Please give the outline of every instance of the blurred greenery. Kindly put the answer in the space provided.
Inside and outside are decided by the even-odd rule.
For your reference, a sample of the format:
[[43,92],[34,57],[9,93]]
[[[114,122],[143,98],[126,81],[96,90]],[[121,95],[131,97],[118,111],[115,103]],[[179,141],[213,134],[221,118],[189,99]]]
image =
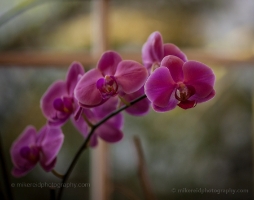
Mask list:
[[[125,114],[124,139],[120,142],[110,146],[111,157],[109,162],[111,169],[110,177],[113,184],[118,186],[112,193],[112,199],[126,199],[119,187],[137,195],[141,200],[143,196],[137,173],[137,158],[132,137],[137,134],[141,139],[144,148],[147,165],[152,185],[158,199],[234,199],[252,199],[252,143],[251,132],[252,116],[253,66],[248,65],[234,66],[212,66],[216,74],[216,98],[193,109],[185,111],[179,108],[167,113],[156,113],[151,110],[149,114],[143,117],[135,117]],[[109,26],[110,48],[123,51],[140,52],[143,44],[151,32],[158,30],[162,33],[165,42],[171,42],[183,47],[200,47],[207,49],[248,52],[254,53],[254,25],[252,21],[254,15],[251,9],[254,5],[252,1],[227,0],[223,1],[217,0],[158,0],[155,4],[153,0],[126,1],[112,0],[108,3],[110,7]],[[90,51],[92,32],[91,1],[62,1],[64,2],[45,3],[30,9],[7,22],[0,27],[0,50],[42,51]],[[52,67],[44,68],[36,68],[32,66],[28,68],[1,66],[0,71],[0,132],[3,137],[7,168],[11,172],[12,164],[9,154],[9,150],[12,143],[28,124],[32,124],[39,130],[46,122],[40,110],[39,103],[41,97],[49,85],[57,79],[64,79],[67,67],[61,69]],[[83,139],[69,122],[63,128],[65,135],[64,145],[58,157],[58,162],[56,168],[60,173],[65,171]],[[52,174],[44,172],[38,165],[33,171],[26,176],[18,179],[10,176],[12,183],[51,182],[60,182]],[[84,152],[68,182],[76,182],[89,183],[89,152]],[[15,199],[49,199],[49,188],[20,188],[14,187],[13,191]],[[228,194],[173,193],[172,188],[179,189],[194,189],[198,188],[217,189],[248,189],[248,193]],[[89,188],[68,188],[64,193],[64,199],[87,199],[89,195]],[[0,17],[9,10],[18,5],[22,1],[0,1]],[[4,183],[0,174],[0,181],[1,191],[4,191]]]

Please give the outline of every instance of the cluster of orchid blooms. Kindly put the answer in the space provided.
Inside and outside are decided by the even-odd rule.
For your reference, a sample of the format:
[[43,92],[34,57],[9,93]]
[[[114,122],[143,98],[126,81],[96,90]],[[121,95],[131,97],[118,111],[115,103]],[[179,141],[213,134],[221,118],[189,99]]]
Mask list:
[[[103,54],[95,68],[85,72],[81,64],[77,62],[72,63],[70,67],[65,80],[60,80],[55,82],[50,86],[42,97],[40,104],[43,114],[47,120],[47,124],[38,131],[32,126],[28,126],[12,145],[11,150],[11,156],[14,167],[11,173],[16,177],[21,177],[28,173],[39,162],[43,169],[47,172],[53,170],[56,163],[56,159],[64,140],[64,135],[61,130],[61,126],[63,125],[70,119],[74,125],[84,138],[87,138],[92,125],[97,123],[110,114],[123,106],[127,105],[125,111],[131,115],[140,116],[147,114],[149,110],[150,106],[157,112],[164,112],[169,111],[178,106],[184,109],[188,109],[193,107],[200,103],[207,101],[214,97],[215,93],[214,86],[215,80],[215,76],[212,70],[204,64],[196,61],[188,61],[186,56],[177,46],[168,43],[164,44],[160,32],[154,32],[149,37],[142,49],[142,55],[143,65],[135,61],[129,60],[123,60],[119,54],[113,51],[108,51]],[[98,143],[98,137],[107,142],[112,143],[120,141],[123,137],[122,126],[123,128],[123,116],[120,112],[111,117],[106,121],[98,126],[89,139],[89,147],[95,147]],[[129,104],[135,99],[144,96],[134,104]]]

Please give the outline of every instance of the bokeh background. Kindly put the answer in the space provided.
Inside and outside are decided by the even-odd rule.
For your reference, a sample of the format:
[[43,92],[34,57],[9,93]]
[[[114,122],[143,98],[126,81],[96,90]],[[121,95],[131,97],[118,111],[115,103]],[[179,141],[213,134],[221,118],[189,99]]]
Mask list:
[[[143,194],[137,174],[137,166],[138,160],[133,141],[133,136],[138,135],[141,140],[145,155],[150,180],[156,197],[161,200],[181,199],[252,199],[253,167],[253,121],[254,33],[254,2],[250,0],[134,0],[128,1],[110,0],[108,4],[108,49],[140,56],[142,46],[152,32],[160,31],[165,42],[177,44],[192,59],[200,58],[213,69],[216,75],[216,96],[213,100],[186,111],[179,108],[167,113],[155,113],[152,109],[145,117],[136,117],[125,114],[124,138],[121,142],[111,145],[109,159],[110,169],[109,176],[112,187],[110,198],[115,200],[122,199],[143,199]],[[28,124],[32,124],[38,129],[46,123],[39,106],[40,98],[51,83],[58,79],[64,79],[69,63],[60,67],[49,63],[44,66],[24,65],[1,62],[1,57],[7,52],[47,52],[89,54],[93,49],[93,0],[58,1],[0,0],[0,129],[7,169],[10,174],[12,166],[9,150],[12,143]],[[78,148],[83,143],[83,139],[69,121],[63,128],[65,135],[65,142],[59,155],[56,169],[61,172],[65,171]],[[83,153],[68,182],[90,183],[89,176],[89,162],[90,150]],[[17,179],[9,174],[11,183],[52,182],[60,182],[50,173],[46,173],[38,166],[25,177]],[[14,199],[49,199],[49,188],[19,188],[12,188]],[[183,188],[190,189],[240,189],[246,192],[232,194],[173,192]],[[90,188],[69,188],[65,190],[63,199],[88,199]],[[0,174],[1,197],[6,197],[6,186]],[[87,70],[94,65],[84,64]]]

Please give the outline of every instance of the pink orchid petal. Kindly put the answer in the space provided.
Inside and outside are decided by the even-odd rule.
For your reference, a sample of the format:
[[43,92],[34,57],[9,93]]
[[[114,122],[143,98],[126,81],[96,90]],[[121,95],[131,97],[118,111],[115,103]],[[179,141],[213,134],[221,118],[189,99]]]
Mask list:
[[32,170],[35,165],[31,165],[29,169],[23,169],[15,168],[15,166],[12,170],[12,172],[11,172],[14,177],[18,178],[24,176],[29,172]]
[[95,131],[95,134],[101,138],[105,141],[110,143],[114,143],[119,141],[123,138],[123,134],[122,131],[121,131],[117,128],[116,128],[109,123],[106,123],[102,125]]
[[142,57],[143,61],[147,62],[160,62],[163,57],[163,43],[161,34],[157,31],[153,33],[149,36],[149,37],[147,41],[144,45],[142,49]]
[[112,51],[108,51],[104,53],[100,59],[97,66],[98,68],[101,72],[103,76],[110,75],[114,75],[116,71],[117,66],[122,60],[121,56],[116,52]]
[[148,69],[146,70],[150,71],[154,62],[160,62],[151,57],[150,53],[149,49],[150,51],[150,44],[147,42],[143,45],[142,50],[142,59],[144,66]]
[[[149,112],[150,105],[150,101],[146,98],[142,100],[127,108],[125,111],[130,114],[136,116],[143,116]],[[144,95],[144,86],[137,91],[133,93],[129,94],[124,94],[126,93],[121,94],[121,96],[125,101],[130,102],[134,100],[143,95]],[[125,105],[122,103],[121,101],[121,105]]]
[[74,114],[74,119],[77,120],[79,119],[83,111],[83,108],[81,106],[77,106],[77,108]]
[[64,140],[64,136],[60,128],[56,127],[45,126],[39,131],[38,136],[38,140],[37,142],[39,147],[40,145],[42,153],[40,160],[42,164],[42,165],[47,166],[55,159],[57,155],[60,150]]
[[147,96],[147,97],[151,102],[157,106],[161,107],[165,107],[168,106],[171,96],[174,91],[176,87],[176,85],[171,76],[168,68],[164,67],[159,67],[151,74],[147,81],[145,85],[145,92]]
[[77,120],[75,120],[72,116],[71,120],[76,129],[80,132],[83,137],[85,138],[87,137],[89,128],[86,122],[83,118],[82,116]]
[[20,174],[22,170],[24,174],[26,170],[25,170],[24,166],[28,166],[28,171],[36,164],[33,164],[21,156],[20,152],[22,148],[28,146],[28,147],[37,145],[36,144],[36,141],[37,133],[36,129],[32,126],[27,126],[25,129],[17,139],[12,144],[10,152],[12,161],[14,165],[15,171],[16,172],[20,171]]
[[92,148],[96,147],[98,144],[98,139],[96,134],[94,133],[91,137],[89,144]]
[[103,101],[100,91],[98,90],[96,86],[97,80],[101,78],[102,76],[101,72],[97,69],[92,69],[83,75],[83,76],[77,84],[74,91],[74,95],[83,107],[91,107],[100,105]]
[[45,165],[45,163],[41,161],[40,162],[41,167],[47,172],[50,172],[53,168],[54,170],[54,168],[56,164],[57,158],[54,159],[54,160],[47,165]]
[[179,58],[185,62],[187,61],[187,57],[176,45],[169,43],[163,45],[164,51],[164,57],[170,55],[171,55],[175,56]]
[[150,106],[150,101],[146,98],[137,103],[131,106],[125,110],[128,113],[135,116],[143,116],[147,114],[148,114]]
[[200,98],[204,98],[206,97],[212,92],[215,81],[215,76],[213,72],[209,67],[202,63],[195,61],[189,61],[185,63],[184,62],[183,69],[185,80],[186,81],[184,81],[186,85],[190,85],[194,87],[195,89],[195,95],[199,96]]
[[101,119],[103,118],[112,112],[116,110],[117,106],[119,101],[117,96],[115,97],[113,97],[108,100],[108,101],[101,105],[93,108],[93,112],[95,113],[96,117]]
[[147,78],[148,74],[147,70],[145,67],[138,63],[134,61],[123,61],[119,63],[119,64],[116,71],[115,76],[117,82],[121,87],[122,91],[128,94],[132,93],[140,89],[144,84]]
[[161,63],[161,66],[167,67],[169,69],[171,76],[176,83],[182,81],[183,81],[184,77],[182,67],[184,63],[181,59],[175,56],[170,55],[165,57],[164,57]]
[[66,81],[67,89],[69,96],[73,96],[73,92],[76,85],[79,79],[79,76],[84,74],[85,72],[83,67],[81,63],[77,62],[73,62],[70,67],[67,74]]
[[170,102],[172,103],[165,107],[160,107],[153,104],[152,103],[152,108],[157,112],[166,112],[174,109],[175,108],[176,108],[178,102],[175,98],[174,101]]
[[45,117],[49,120],[51,120],[56,117],[56,111],[53,105],[53,101],[54,103],[55,99],[60,98],[63,96],[68,96],[68,94],[65,82],[63,81],[56,81],[49,87],[42,97],[40,102],[40,106]]
[[48,121],[48,125],[53,126],[62,126],[69,118],[69,117],[67,114],[65,117],[57,120]]
[[83,116],[84,114],[86,118],[92,123],[96,123],[97,122],[96,115],[93,111],[93,109],[89,109],[85,108],[83,110]]
[[108,124],[113,127],[117,129],[122,129],[123,127],[124,119],[122,113],[120,113],[115,116],[111,118],[107,121],[107,125]]
[[214,89],[213,89],[211,93],[207,96],[203,98],[201,98],[197,95],[193,95],[193,96],[189,98],[189,100],[193,100],[197,102],[198,103],[202,103],[207,101],[211,99],[215,96],[215,92],[216,93]]

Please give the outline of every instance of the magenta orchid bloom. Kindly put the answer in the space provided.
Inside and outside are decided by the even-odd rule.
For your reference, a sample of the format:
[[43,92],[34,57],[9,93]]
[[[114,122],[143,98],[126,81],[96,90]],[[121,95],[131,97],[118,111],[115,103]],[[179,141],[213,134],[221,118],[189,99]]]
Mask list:
[[134,61],[126,60],[123,61],[119,54],[113,51],[109,51],[104,53],[98,63],[97,68],[89,71],[81,78],[76,87],[74,91],[74,95],[77,99],[82,107],[88,108],[98,106],[104,103],[110,98],[122,93],[130,94],[135,92],[139,90],[144,84],[147,78],[148,74],[146,68],[140,64]]
[[56,127],[52,127],[45,125],[47,126],[42,127],[38,134],[36,130],[33,126],[28,126],[12,145],[10,153],[14,167],[12,171],[13,176],[20,177],[25,175],[34,168],[37,163],[40,162],[40,164],[45,171],[51,171],[54,167],[56,163],[56,158],[59,151],[62,145],[64,138],[64,136],[60,128]]
[[[121,113],[111,118],[96,129],[91,138],[89,143],[91,147],[93,147],[97,146],[98,142],[98,137],[99,137],[103,140],[110,143],[114,143],[119,141],[123,138],[123,134],[121,130],[123,126],[123,116]],[[108,101],[101,105],[93,108],[87,109],[88,108],[83,108],[82,112],[85,116],[92,124],[96,124],[97,123],[109,114],[113,112],[116,108],[118,104],[118,100],[117,97],[113,97],[115,98],[110,98]],[[86,129],[88,129],[88,125],[79,123],[75,125],[80,128],[79,129],[79,130]],[[87,133],[81,132],[84,138],[88,137],[87,136]],[[76,122],[74,121],[74,123],[78,123]],[[81,115],[80,118],[82,118]]]
[[161,66],[154,71],[148,79],[145,85],[145,92],[148,98],[152,103],[152,105],[155,111],[162,112],[168,111],[174,109],[177,105],[182,108],[186,109],[194,107],[197,103],[201,103],[209,100],[215,96],[215,90],[213,89],[215,81],[215,76],[213,72],[209,67],[202,63],[195,61],[190,61],[184,62],[179,58],[175,56],[167,56],[161,61]]
[[184,61],[184,62],[188,61],[186,56],[178,47],[173,44],[169,43],[163,44],[163,40],[161,35],[160,33],[156,31],[150,35],[148,39],[142,48],[142,58],[144,66],[148,69],[149,73],[150,72],[154,70],[158,67],[159,67],[162,60],[165,56],[169,55],[173,55],[178,57]]
[[61,125],[65,123],[78,109],[79,107],[75,99],[74,98],[74,89],[78,81],[84,73],[84,70],[81,64],[77,62],[73,62],[75,63],[72,63],[69,69],[67,74],[66,81],[57,81],[52,84],[45,93],[41,99],[41,108],[44,115],[47,118],[50,125]]

